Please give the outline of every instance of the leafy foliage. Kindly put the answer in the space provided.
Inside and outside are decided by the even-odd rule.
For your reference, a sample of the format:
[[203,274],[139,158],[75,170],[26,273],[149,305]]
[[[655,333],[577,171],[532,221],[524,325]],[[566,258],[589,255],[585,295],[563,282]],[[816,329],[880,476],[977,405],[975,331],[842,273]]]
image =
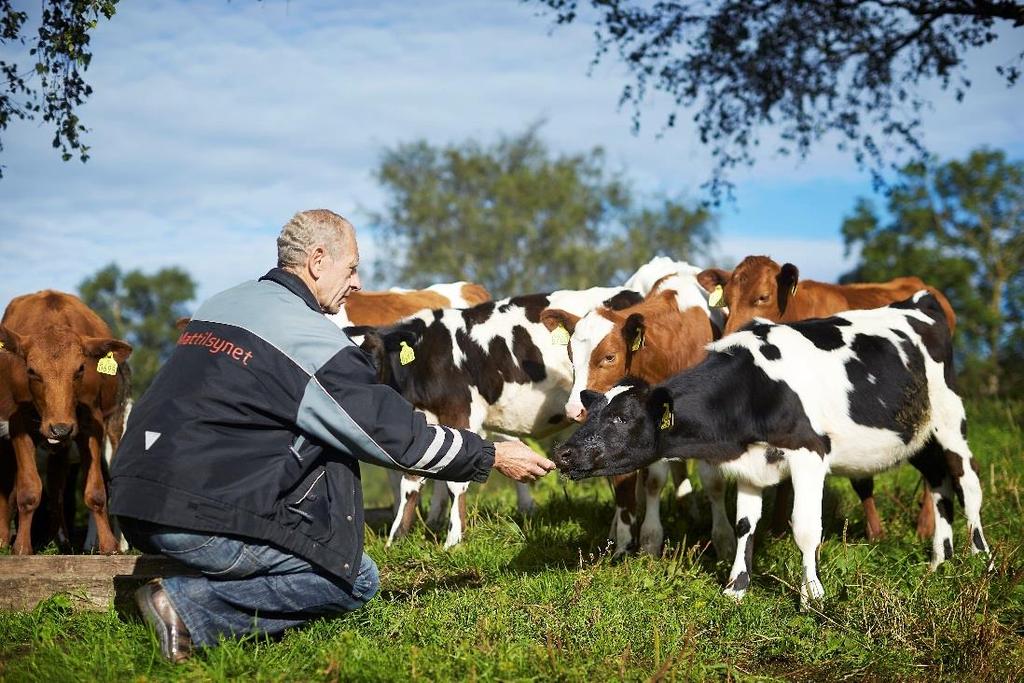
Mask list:
[[1024,298],[1024,161],[1007,161],[1004,152],[982,149],[972,152],[966,160],[941,164],[911,164],[903,169],[901,180],[888,192],[887,221],[883,221],[869,201],[862,199],[841,227],[848,253],[855,248],[860,255],[857,267],[842,277],[846,281],[872,281],[913,274],[945,292],[958,316],[956,342],[972,373],[984,382],[982,389],[992,394],[999,390],[1001,376],[1008,390],[1024,378],[1016,372],[1005,378],[1007,368],[1020,370],[1024,347],[1021,325]]
[[[83,163],[87,160],[89,148],[79,136],[87,130],[75,112],[76,107],[81,106],[93,91],[83,77],[91,61],[90,32],[96,28],[101,18],[110,19],[114,14],[118,0],[44,0],[36,40],[27,53],[32,67],[23,71],[16,62],[0,60],[0,131],[5,131],[11,119],[32,120],[39,117],[54,129],[53,147],[60,150],[63,161],[69,161],[76,152]],[[0,0],[0,45],[14,43],[25,45],[27,38],[28,13],[15,8],[13,0]],[[0,138],[0,153],[4,147]]]
[[[781,136],[777,152],[803,156],[830,132],[840,134],[840,148],[851,150],[858,163],[869,167],[878,183],[887,161],[924,154],[919,135],[921,112],[928,102],[915,88],[920,82],[933,79],[962,99],[971,84],[962,73],[966,53],[999,39],[998,28],[1007,27],[1012,37],[1024,23],[1024,4],[1010,1],[963,2],[959,0],[878,0],[874,1],[734,0],[694,2],[619,0],[529,0],[554,11],[557,25],[580,21],[583,14],[593,21],[596,44],[595,64],[613,50],[633,77],[621,93],[620,104],[632,105],[634,128],[639,127],[641,109],[651,89],[665,93],[676,105],[665,126],[674,127],[679,109],[691,109],[702,143],[709,145],[716,162],[709,185],[716,200],[728,186],[727,172],[739,164],[750,164],[767,128],[777,126]],[[999,66],[998,71],[1011,86],[1019,79],[1021,53],[1015,62]]]
[[114,335],[133,344],[133,352],[130,360],[133,378],[133,392],[136,397],[143,393],[175,345],[179,333],[175,326],[176,320],[188,314],[185,304],[195,297],[196,285],[187,272],[175,267],[162,269],[149,276],[136,269],[124,274],[116,264],[110,264],[85,280],[78,287],[84,302],[95,310],[110,326]]
[[384,212],[373,216],[370,223],[392,250],[377,268],[386,270],[386,281],[398,281],[415,287],[446,280],[469,280],[483,284],[498,296],[620,282],[640,264],[659,254],[683,259],[706,253],[712,242],[714,218],[706,209],[690,209],[678,200],[663,198],[641,206],[622,175],[609,171],[600,147],[583,154],[553,156],[534,127],[489,146],[470,141],[438,148],[421,139],[385,151],[376,174],[389,195]]

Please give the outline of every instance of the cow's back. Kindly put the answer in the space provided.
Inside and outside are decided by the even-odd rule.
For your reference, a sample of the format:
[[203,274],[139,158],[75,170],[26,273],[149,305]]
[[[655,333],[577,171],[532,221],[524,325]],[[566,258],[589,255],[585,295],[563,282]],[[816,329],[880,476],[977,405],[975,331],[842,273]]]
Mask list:
[[345,303],[345,312],[352,325],[384,326],[392,324],[401,319],[426,309],[442,309],[449,306],[449,300],[439,293],[427,290],[403,292],[352,292]]
[[925,289],[935,296],[945,315],[951,332],[955,329],[956,318],[951,306],[943,294],[935,288],[929,286],[916,276],[905,276],[881,283],[857,283],[838,285],[809,281],[800,282],[783,318],[782,322],[793,322],[809,318],[826,317],[849,310],[864,310],[882,307],[911,297],[918,291]]
[[76,296],[66,293],[53,290],[43,290],[38,292],[17,297],[10,302],[3,317],[2,324],[20,334],[30,334],[41,333],[45,328],[57,325],[68,326],[80,335],[94,337],[112,337],[110,328],[98,315]]

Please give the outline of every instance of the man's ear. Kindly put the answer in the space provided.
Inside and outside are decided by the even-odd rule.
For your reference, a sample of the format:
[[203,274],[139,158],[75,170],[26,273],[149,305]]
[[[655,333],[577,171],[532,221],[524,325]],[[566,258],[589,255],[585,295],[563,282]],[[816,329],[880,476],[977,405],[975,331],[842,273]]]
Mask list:
[[324,261],[328,256],[326,250],[323,246],[317,246],[308,253],[306,264],[307,269],[310,275],[315,281],[322,277],[325,266]]
[[785,263],[781,268],[779,275],[777,276],[778,296],[777,295],[780,313],[785,313],[790,300],[796,295],[799,278],[799,272],[797,267],[791,263]]
[[698,283],[710,294],[717,286],[723,286],[727,283],[731,276],[731,271],[727,271],[715,268],[711,268],[700,272],[697,276]]
[[86,355],[95,358],[103,358],[109,353],[113,354],[114,358],[119,364],[125,362],[132,353],[132,346],[124,341],[110,338],[90,337],[82,337],[82,349]]
[[542,311],[540,315],[540,320],[550,332],[556,329],[560,326],[564,327],[571,335],[574,331],[576,325],[580,317],[566,311],[559,309],[548,308]]
[[627,349],[632,353],[639,351],[645,345],[645,325],[644,316],[639,313],[631,313],[626,320],[622,332]]
[[0,342],[3,346],[3,350],[5,350],[19,356],[23,359],[27,356],[28,348],[30,344],[30,337],[23,336],[0,324]]

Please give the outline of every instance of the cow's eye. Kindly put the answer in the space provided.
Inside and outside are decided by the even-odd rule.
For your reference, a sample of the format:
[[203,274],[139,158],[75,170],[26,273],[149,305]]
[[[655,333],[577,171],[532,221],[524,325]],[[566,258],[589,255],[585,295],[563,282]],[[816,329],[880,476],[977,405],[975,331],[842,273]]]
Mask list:
[[30,378],[35,379],[39,379],[40,377],[39,373],[33,368],[29,366],[28,370],[28,374]]
[[757,296],[756,303],[759,304],[763,304],[767,303],[770,299],[770,295],[766,294],[765,294],[758,297]]
[[85,367],[83,363],[77,370],[74,377],[78,378],[82,377],[84,373]]
[[610,363],[614,362],[616,358],[616,354],[609,354],[604,357],[603,362],[606,363]]

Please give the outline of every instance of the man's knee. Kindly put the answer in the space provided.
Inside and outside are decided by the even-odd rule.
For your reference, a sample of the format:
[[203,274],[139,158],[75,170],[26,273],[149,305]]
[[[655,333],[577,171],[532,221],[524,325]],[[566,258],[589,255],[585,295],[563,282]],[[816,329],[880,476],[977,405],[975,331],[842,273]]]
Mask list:
[[353,586],[354,597],[363,604],[369,601],[378,593],[380,586],[379,570],[376,563],[364,552],[359,571]]

